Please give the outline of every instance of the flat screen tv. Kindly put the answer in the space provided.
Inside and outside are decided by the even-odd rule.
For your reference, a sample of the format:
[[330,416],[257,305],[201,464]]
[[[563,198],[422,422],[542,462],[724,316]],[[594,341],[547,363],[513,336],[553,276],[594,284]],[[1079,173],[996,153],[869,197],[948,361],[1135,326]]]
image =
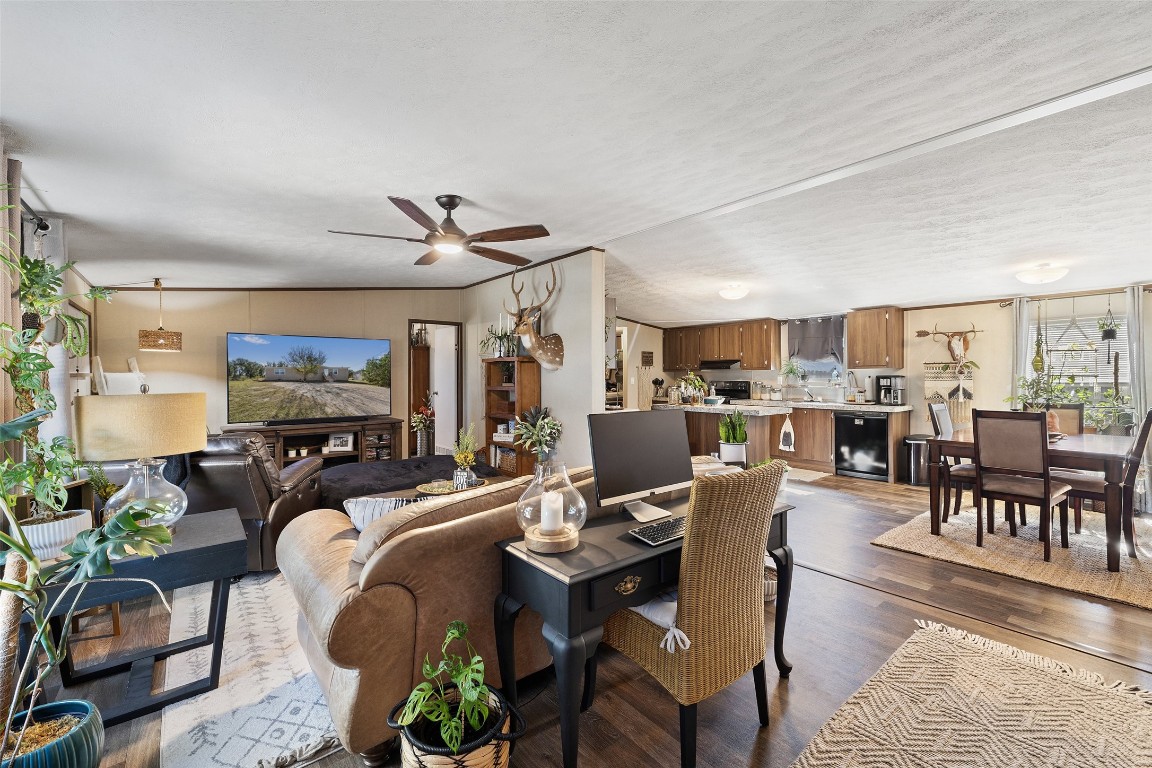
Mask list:
[[297,423],[365,418],[391,414],[391,359],[390,340],[229,332],[227,336],[227,376],[228,422],[233,423],[262,422],[272,424]]

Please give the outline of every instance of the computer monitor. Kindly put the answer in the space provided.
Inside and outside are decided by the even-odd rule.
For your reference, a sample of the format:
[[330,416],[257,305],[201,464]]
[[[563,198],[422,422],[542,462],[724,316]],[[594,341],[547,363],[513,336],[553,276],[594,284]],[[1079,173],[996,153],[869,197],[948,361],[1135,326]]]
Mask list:
[[690,486],[694,479],[684,411],[678,410],[655,410],[589,414],[588,420],[597,499],[599,506],[636,500],[654,494]]

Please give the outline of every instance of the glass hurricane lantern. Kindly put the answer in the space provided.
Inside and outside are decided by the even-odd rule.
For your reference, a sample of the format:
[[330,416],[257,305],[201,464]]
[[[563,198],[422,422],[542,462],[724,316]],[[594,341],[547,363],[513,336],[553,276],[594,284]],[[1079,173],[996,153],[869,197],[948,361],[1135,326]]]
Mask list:
[[538,457],[533,478],[516,505],[518,523],[525,533],[525,546],[531,551],[543,553],[558,553],[574,549],[579,543],[579,531],[587,521],[587,505],[582,495],[571,483],[564,463],[550,456]]

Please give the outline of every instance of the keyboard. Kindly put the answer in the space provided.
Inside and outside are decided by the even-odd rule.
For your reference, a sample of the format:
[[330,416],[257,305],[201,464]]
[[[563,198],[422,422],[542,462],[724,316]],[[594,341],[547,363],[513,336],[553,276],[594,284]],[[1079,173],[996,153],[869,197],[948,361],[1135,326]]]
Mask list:
[[644,525],[630,530],[628,532],[651,546],[657,546],[684,536],[686,524],[686,516],[679,516]]

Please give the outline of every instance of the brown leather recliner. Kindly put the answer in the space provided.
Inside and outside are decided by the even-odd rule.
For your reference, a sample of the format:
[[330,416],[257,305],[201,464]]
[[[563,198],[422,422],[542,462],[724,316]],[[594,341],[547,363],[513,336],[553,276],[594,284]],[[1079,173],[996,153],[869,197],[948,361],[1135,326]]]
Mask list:
[[281,531],[291,520],[318,507],[320,494],[320,472],[324,463],[317,457],[306,458],[279,470],[262,435],[256,433],[236,432],[223,435],[210,435],[205,449],[190,455],[190,476],[185,490],[189,498],[188,514],[232,507],[238,510],[248,541],[248,571],[264,571],[277,569],[275,549]]

